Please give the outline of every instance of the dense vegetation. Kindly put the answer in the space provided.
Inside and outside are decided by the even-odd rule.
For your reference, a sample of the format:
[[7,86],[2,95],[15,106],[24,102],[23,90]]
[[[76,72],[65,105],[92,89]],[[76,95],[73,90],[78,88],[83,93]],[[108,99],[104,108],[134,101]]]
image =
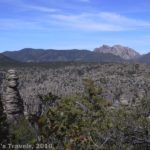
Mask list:
[[8,135],[9,137],[8,132],[8,125],[6,121],[6,116],[4,112],[3,105],[2,106],[1,96],[0,98],[0,144],[4,144],[8,143]]
[[33,115],[31,114],[28,119],[22,118],[18,123],[13,129],[13,138],[12,142],[15,144],[21,144],[30,143],[36,150],[38,142],[43,144],[43,149],[48,149],[48,144],[52,144],[52,149],[76,149],[74,150],[82,149],[86,149],[93,150],[97,149],[112,150],[125,150],[129,149],[144,150],[148,150],[150,147],[150,117],[149,119],[150,111],[150,100],[144,100],[138,105],[133,107],[127,106],[113,107],[111,103],[101,97],[102,88],[96,86],[94,82],[90,79],[85,79],[83,83],[85,87],[85,90],[82,94],[69,97],[60,97],[56,96],[51,93],[44,95],[39,95],[42,103],[42,112],[40,116]]
[[148,99],[150,96],[150,66],[141,64],[115,63],[74,63],[72,62],[68,63],[64,63],[58,62],[60,63],[36,63],[38,64],[30,63],[25,64],[27,65],[20,64],[20,66],[14,67],[17,69],[19,77],[19,87],[20,93],[22,97],[28,106],[31,111],[36,110],[35,106],[38,105],[39,99],[36,95],[42,94],[46,95],[47,93],[51,92],[55,95],[60,96],[71,96],[80,93],[84,92],[84,88],[82,82],[82,80],[86,78],[90,78],[94,81],[96,85],[102,87],[103,91],[102,92],[102,97],[108,100],[114,104],[112,105],[120,105],[124,100],[131,105],[143,99]]
[[[148,83],[147,77],[149,73],[149,69],[142,65],[129,64],[113,64],[109,63],[105,64],[89,63],[75,63],[77,64],[71,63],[56,63],[48,64],[44,63],[36,64],[31,63],[15,65],[11,63],[11,66],[7,65],[0,69],[4,72],[9,68],[13,65],[18,71],[20,78],[20,91],[28,89],[36,96],[30,97],[28,96],[29,100],[39,101],[40,110],[36,113],[29,111],[29,118],[23,117],[18,120],[17,124],[9,126],[9,135],[8,132],[8,127],[5,121],[6,119],[2,106],[0,108],[0,112],[1,120],[0,129],[1,143],[10,142],[14,144],[30,144],[36,149],[40,148],[44,150],[45,149],[86,149],[93,150],[97,149],[112,150],[149,150],[150,146],[150,99],[148,96],[150,92],[147,87],[147,97],[142,97],[140,101],[127,105],[122,105],[125,103],[120,103],[118,106],[114,105],[114,101],[108,99],[103,96],[105,88],[99,85],[107,85],[117,89],[118,93],[115,93],[117,98],[127,90],[123,86],[119,94],[119,88],[118,83],[113,85],[113,81],[124,79],[132,85],[135,78],[137,87],[133,85],[135,89],[138,88],[145,88]],[[66,95],[61,94],[57,94],[50,89],[42,91],[42,84],[48,88],[44,83],[48,82],[47,85],[54,80],[60,85],[59,82],[65,83],[66,87],[76,86],[73,88],[77,90],[74,93]],[[57,85],[57,89],[62,89],[66,92],[65,88]],[[28,92],[21,92],[22,96],[29,94],[29,90]],[[33,110],[36,103],[32,103],[31,110]],[[38,92],[35,91],[36,86],[40,87]],[[79,85],[83,88],[80,88],[76,85]],[[131,91],[134,92],[133,86]],[[115,79],[111,77],[115,75]],[[99,80],[102,84],[98,84]],[[108,82],[111,81],[112,85]]]

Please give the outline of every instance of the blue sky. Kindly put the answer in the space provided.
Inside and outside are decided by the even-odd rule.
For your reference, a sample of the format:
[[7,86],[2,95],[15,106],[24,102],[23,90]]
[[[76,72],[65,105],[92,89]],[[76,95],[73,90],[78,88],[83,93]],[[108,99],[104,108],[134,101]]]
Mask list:
[[48,48],[61,49],[70,49],[74,48],[83,49],[87,49],[91,50],[104,44],[112,45],[119,44],[130,47],[135,49],[139,52],[143,54],[144,53],[150,52],[150,0],[0,0],[0,41],[1,45],[0,47],[0,51],[13,50],[18,50],[26,47],[39,48],[50,49]]

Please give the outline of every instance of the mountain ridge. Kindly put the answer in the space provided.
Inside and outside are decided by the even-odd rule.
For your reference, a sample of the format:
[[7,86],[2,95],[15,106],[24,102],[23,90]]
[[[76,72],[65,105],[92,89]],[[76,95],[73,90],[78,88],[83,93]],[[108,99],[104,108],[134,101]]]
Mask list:
[[118,44],[113,46],[112,46],[105,45],[105,44],[98,48],[96,48],[92,51],[84,49],[81,50],[77,49],[62,50],[50,49],[44,49],[40,48],[36,49],[32,48],[24,48],[20,50],[12,51],[6,51],[0,54],[7,57],[7,60],[9,57],[12,61],[13,60],[21,62],[52,62],[61,61],[68,62],[66,61],[93,62],[124,62],[122,61],[129,62],[142,63],[146,63],[150,64],[150,53],[149,53],[142,55],[141,55],[133,49],[128,47],[124,46]]
[[9,57],[18,61],[27,62],[44,62],[61,61],[96,61],[100,62],[111,61],[115,61],[113,62],[119,61],[119,62],[124,60],[118,56],[116,56],[112,54],[101,54],[103,53],[98,54],[94,52],[87,50],[79,50],[75,49],[65,50],[60,50],[48,49],[46,50],[42,49],[24,48],[24,49],[17,51],[9,51],[2,53],[6,56]]
[[11,57],[8,57],[0,53],[0,64],[5,63],[12,63],[17,62],[15,60],[10,58]]
[[150,64],[150,52],[148,53],[143,55],[137,59],[135,60],[141,63],[145,63]]

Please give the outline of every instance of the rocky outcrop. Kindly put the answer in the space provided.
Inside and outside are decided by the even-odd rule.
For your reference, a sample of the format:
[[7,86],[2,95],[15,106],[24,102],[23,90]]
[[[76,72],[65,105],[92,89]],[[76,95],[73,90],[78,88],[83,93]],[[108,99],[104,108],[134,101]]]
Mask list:
[[14,70],[9,70],[7,75],[6,77],[7,81],[7,85],[6,92],[4,96],[4,106],[5,112],[7,115],[8,122],[9,121],[14,121],[19,118],[19,116],[23,115],[24,108],[23,106],[23,102],[20,96],[18,89],[17,90],[18,84],[18,76],[16,75],[16,71]]
[[127,60],[135,58],[137,58],[141,55],[133,49],[119,45],[115,45],[111,47],[107,45],[104,45],[100,47],[95,49],[94,51],[96,52],[103,53],[110,53],[114,55],[119,56],[124,59]]

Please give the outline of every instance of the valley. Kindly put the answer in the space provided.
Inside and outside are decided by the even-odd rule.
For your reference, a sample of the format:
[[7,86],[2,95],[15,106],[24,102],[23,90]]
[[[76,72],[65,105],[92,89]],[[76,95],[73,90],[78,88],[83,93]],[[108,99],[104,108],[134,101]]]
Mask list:
[[[28,54],[20,51],[21,55],[18,55],[18,52],[12,52],[11,57],[1,54],[0,69],[0,111],[1,117],[0,134],[1,132],[0,140],[7,148],[10,141],[13,144],[29,144],[30,148],[38,149],[37,146],[41,142],[43,145],[45,150],[48,148],[47,145],[51,145],[54,149],[66,149],[68,146],[73,149],[98,149],[99,146],[109,150],[115,150],[119,148],[124,150],[129,149],[135,149],[140,150],[144,147],[147,150],[149,147],[150,141],[149,136],[150,94],[150,63],[141,63],[137,60],[125,59],[109,53],[103,54],[103,52],[98,55],[99,52],[88,52],[88,59],[86,53],[81,61],[77,61],[78,55],[81,57],[82,51],[77,50],[63,53],[63,51],[57,53],[49,59],[51,61],[44,61],[47,56],[41,59],[41,52],[28,50]],[[138,59],[141,58],[146,56],[139,56]],[[106,140],[108,138],[107,143],[103,144]],[[48,51],[48,56],[52,51]],[[45,54],[44,50],[41,51]],[[102,59],[99,59],[99,55]]]
[[[102,94],[103,98],[109,100],[114,106],[118,106],[122,103],[125,103],[129,105],[134,105],[140,101],[145,98],[150,98],[150,65],[143,64],[127,63],[93,63],[71,62],[55,62],[53,63],[24,63],[12,66],[14,67],[18,73],[19,79],[19,90],[23,99],[26,104],[30,106],[30,110],[29,111],[33,110],[38,111],[33,107],[39,103],[38,94],[46,94],[51,92],[55,95],[62,96],[69,96],[78,94],[84,92],[83,83],[83,79],[90,79],[94,81],[98,87],[102,87]],[[6,73],[7,69],[9,69],[9,65],[6,68],[1,66],[1,70]],[[3,87],[5,90],[5,82],[3,82]]]

